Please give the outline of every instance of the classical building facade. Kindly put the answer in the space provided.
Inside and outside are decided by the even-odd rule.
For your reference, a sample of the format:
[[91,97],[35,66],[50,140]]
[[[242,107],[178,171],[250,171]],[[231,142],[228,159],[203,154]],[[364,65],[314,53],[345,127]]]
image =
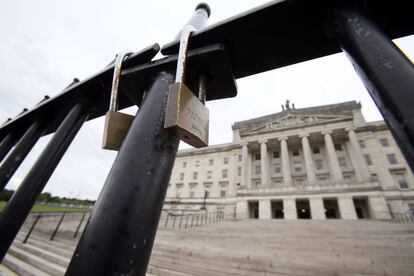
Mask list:
[[170,181],[164,208],[181,212],[192,212],[205,209],[213,211],[220,210],[230,213],[235,212],[239,218],[280,219],[325,219],[329,218],[352,219],[362,218],[387,219],[394,213],[402,213],[414,208],[414,177],[384,121],[366,122],[361,112],[361,106],[355,101],[315,107],[297,109],[287,101],[281,112],[249,120],[233,123],[233,143],[210,146],[202,149],[189,149],[179,151]]

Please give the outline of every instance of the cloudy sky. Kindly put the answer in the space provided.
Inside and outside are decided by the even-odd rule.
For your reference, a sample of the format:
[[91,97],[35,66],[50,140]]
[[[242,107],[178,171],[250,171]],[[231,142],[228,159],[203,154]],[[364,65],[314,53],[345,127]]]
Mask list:
[[[199,1],[187,0],[176,1],[158,0],[145,1],[135,0],[114,1],[94,0],[85,1],[77,0],[66,1],[46,0],[31,1],[15,0],[1,0],[0,5],[0,84],[0,122],[15,116],[24,108],[31,108],[47,94],[53,96],[59,93],[76,77],[82,80],[105,67],[117,52],[124,50],[137,51],[155,42],[161,45],[171,41],[183,24],[188,20]],[[232,137],[231,126],[233,122],[273,113],[279,112],[286,99],[290,99],[297,108],[354,100],[362,102],[363,113],[368,121],[381,120],[381,116],[343,53],[237,80],[239,89],[237,98],[208,102],[207,105],[210,110],[210,143],[215,144],[231,142]],[[96,199],[117,153],[100,149],[103,124],[102,118],[85,123],[44,190],[56,195]],[[224,1],[208,0],[213,12],[208,23],[214,23],[268,2],[264,0],[228,0]],[[15,190],[50,138],[49,136],[41,139],[23,163],[7,187]],[[414,57],[414,36],[395,41],[410,57]],[[132,108],[128,112],[133,113],[137,110]],[[181,148],[188,147],[182,144]]]

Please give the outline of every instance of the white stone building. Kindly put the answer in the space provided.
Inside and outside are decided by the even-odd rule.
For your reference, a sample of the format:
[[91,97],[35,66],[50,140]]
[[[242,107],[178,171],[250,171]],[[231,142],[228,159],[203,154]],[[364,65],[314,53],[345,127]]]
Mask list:
[[236,212],[239,218],[280,219],[296,219],[300,218],[323,219],[330,218],[353,219],[361,218],[388,219],[394,213],[402,213],[414,208],[414,180],[413,175],[384,121],[366,122],[362,116],[360,104],[353,101],[343,103],[298,109],[286,103],[282,112],[235,123],[232,127],[233,131],[233,142],[200,149],[179,150],[170,181],[164,208],[184,212],[189,212],[205,208],[212,211],[221,210],[229,213]]

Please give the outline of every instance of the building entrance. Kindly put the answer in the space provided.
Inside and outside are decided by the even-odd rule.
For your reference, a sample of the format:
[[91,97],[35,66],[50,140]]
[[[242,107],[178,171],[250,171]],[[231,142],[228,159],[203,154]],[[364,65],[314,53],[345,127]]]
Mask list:
[[370,217],[369,209],[368,200],[367,198],[353,198],[355,209],[358,219],[369,219]]
[[325,215],[327,219],[339,219],[340,217],[339,207],[338,206],[337,199],[323,199],[323,202],[325,211]]
[[249,218],[254,219],[258,219],[259,217],[259,206],[258,201],[251,201],[248,203],[249,213]]
[[309,201],[308,199],[298,199],[300,200],[296,200],[297,215],[298,219],[311,219],[311,213]]
[[271,204],[272,214],[272,218],[275,219],[282,219],[284,218],[283,201],[272,201]]

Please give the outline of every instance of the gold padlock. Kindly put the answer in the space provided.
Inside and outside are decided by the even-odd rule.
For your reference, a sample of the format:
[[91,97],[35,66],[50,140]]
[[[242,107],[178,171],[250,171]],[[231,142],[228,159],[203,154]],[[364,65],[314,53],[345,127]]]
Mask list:
[[208,146],[209,124],[209,111],[204,104],[205,100],[205,81],[203,77],[200,78],[200,101],[184,83],[184,78],[186,58],[189,36],[195,29],[189,25],[182,30],[180,46],[177,63],[176,82],[170,85],[168,95],[164,127],[170,130],[179,138],[190,145],[198,148]]
[[132,54],[127,52],[122,52],[117,54],[114,67],[114,72],[111,92],[110,105],[109,111],[106,113],[102,145],[102,149],[114,150],[118,151],[119,150],[128,131],[132,123],[134,116],[116,111],[118,110],[117,100],[118,94],[118,89],[121,71],[122,64],[125,58]]

